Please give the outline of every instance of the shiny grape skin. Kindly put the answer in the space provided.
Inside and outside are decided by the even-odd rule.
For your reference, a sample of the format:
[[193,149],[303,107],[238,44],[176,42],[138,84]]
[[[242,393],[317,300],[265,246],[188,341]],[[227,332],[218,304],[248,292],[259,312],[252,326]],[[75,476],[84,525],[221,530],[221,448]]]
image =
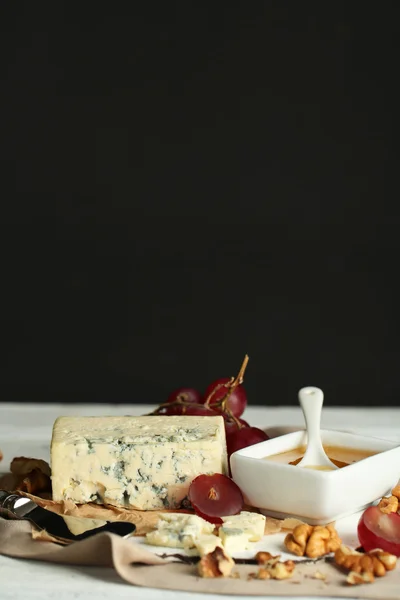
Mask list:
[[242,492],[234,481],[225,475],[219,473],[215,473],[211,475],[198,475],[192,482],[189,488],[188,497],[196,513],[203,518],[212,522],[216,523],[220,522],[219,517],[237,514],[243,509],[244,503]]
[[[365,510],[359,521],[357,531],[360,543],[366,552],[379,548],[396,556],[400,557],[400,517],[397,513],[383,514],[377,506],[372,506]],[[372,526],[376,530],[383,531],[383,524],[386,531],[391,531],[391,534],[394,539],[390,540],[377,534],[376,531],[372,531]]]
[[[209,405],[213,409],[223,412],[223,408],[218,406],[218,403],[222,401],[225,396],[229,393],[229,389],[224,385],[230,382],[231,378],[220,378],[209,385],[206,390],[203,399],[205,403],[210,396]],[[247,395],[242,385],[238,385],[229,395],[227,401],[227,405],[229,409],[235,417],[240,417],[247,406]],[[220,386],[214,393],[215,388]]]
[[235,452],[241,449],[269,439],[269,436],[262,430],[258,428],[254,427],[245,427],[243,428],[232,432],[228,434],[227,439],[227,447],[229,456]]

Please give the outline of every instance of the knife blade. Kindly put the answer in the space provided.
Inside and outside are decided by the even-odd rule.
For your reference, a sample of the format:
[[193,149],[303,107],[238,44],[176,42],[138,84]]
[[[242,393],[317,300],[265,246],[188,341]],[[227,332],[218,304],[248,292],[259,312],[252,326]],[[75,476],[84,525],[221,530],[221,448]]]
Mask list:
[[114,533],[124,538],[130,537],[134,532],[136,528],[134,524],[126,522],[112,522],[108,521],[104,524],[100,526],[96,526],[93,519],[77,518],[82,522],[83,528],[88,527],[88,529],[78,534],[72,533],[63,517],[39,506],[30,499],[4,490],[0,490],[0,516],[10,519],[27,520],[34,524],[40,530],[44,530],[64,544],[67,544],[84,539],[98,533],[105,532]]

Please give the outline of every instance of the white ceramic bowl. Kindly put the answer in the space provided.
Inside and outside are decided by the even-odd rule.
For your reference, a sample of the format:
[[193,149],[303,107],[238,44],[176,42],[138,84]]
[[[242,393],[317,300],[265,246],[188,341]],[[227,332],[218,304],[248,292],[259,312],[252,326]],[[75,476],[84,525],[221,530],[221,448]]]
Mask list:
[[275,463],[261,458],[297,448],[306,444],[307,436],[306,431],[298,431],[259,443],[236,452],[230,458],[232,477],[240,488],[248,504],[259,509],[264,514],[279,518],[295,516],[311,524],[325,524],[361,510],[390,491],[398,481],[400,476],[400,446],[393,442],[354,434],[328,430],[321,430],[323,444],[380,452],[335,471],[322,471],[295,467],[291,465]]

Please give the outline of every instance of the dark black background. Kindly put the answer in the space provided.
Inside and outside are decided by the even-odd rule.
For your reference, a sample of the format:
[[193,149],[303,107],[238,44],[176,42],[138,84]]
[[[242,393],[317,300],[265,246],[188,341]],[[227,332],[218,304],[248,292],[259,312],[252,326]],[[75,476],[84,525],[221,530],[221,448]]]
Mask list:
[[394,46],[397,19],[394,2],[369,8],[359,3],[245,2],[238,9],[223,3],[109,3],[106,11],[96,3],[11,3],[2,19],[2,96],[7,106],[2,115],[2,280],[0,401],[160,402],[179,384],[205,387],[214,377],[235,375],[246,351],[251,356],[246,381],[251,404],[295,404],[297,388],[307,384],[323,387],[327,405],[398,405],[399,390],[399,293],[396,289],[400,241],[397,186],[393,182],[393,124],[398,59]]

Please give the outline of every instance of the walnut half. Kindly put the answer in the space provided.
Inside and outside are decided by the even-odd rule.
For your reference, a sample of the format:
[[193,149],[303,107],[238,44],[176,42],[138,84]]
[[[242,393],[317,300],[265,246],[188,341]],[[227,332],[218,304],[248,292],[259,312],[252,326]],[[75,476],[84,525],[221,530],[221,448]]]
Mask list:
[[393,488],[391,494],[396,497],[397,497],[398,500],[400,500],[400,483]]
[[340,546],[341,541],[335,528],[333,525],[321,526],[312,526],[307,524],[297,525],[293,531],[286,536],[284,542],[287,549],[298,556],[306,556],[310,558],[317,558],[335,551]]
[[335,551],[335,563],[339,566],[344,568],[350,571],[347,581],[351,585],[362,583],[373,582],[375,577],[381,577],[385,575],[387,571],[394,570],[397,560],[396,556],[390,554],[379,549],[363,554],[343,545],[342,545]]
[[215,550],[203,556],[198,564],[198,572],[201,577],[208,578],[228,577],[230,575],[235,564],[234,560],[220,547],[216,547]]
[[378,505],[378,507],[382,513],[388,514],[391,513],[397,512],[399,506],[399,502],[398,498],[394,495],[389,496],[391,497],[383,497],[380,501]]
[[379,501],[378,507],[384,514],[388,514],[398,512],[400,507],[400,482],[392,490],[390,496],[384,497]]
[[370,572],[356,573],[358,572],[351,571],[348,575],[346,579],[346,582],[350,585],[360,585],[366,583],[371,583],[374,581],[374,577],[372,573]]
[[283,562],[280,561],[281,556],[279,555],[274,556],[267,552],[258,552],[255,557],[258,564],[262,566],[257,573],[251,574],[249,578],[256,579],[275,579],[280,580],[292,577],[295,568],[295,564],[291,559]]

